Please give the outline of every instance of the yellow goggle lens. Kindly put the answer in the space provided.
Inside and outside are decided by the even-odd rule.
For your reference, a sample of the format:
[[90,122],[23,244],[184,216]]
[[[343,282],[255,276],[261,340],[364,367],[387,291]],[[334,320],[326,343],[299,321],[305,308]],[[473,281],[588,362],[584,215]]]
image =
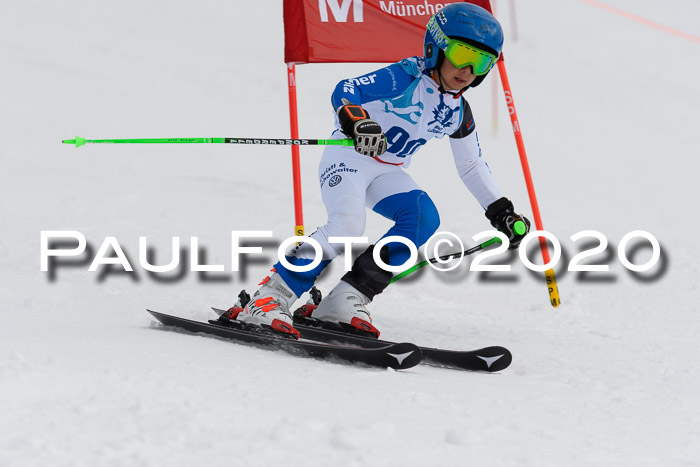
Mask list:
[[472,66],[473,74],[479,76],[488,73],[497,60],[496,56],[490,53],[478,49],[460,41],[452,39],[444,53],[453,65],[460,69],[470,65]]

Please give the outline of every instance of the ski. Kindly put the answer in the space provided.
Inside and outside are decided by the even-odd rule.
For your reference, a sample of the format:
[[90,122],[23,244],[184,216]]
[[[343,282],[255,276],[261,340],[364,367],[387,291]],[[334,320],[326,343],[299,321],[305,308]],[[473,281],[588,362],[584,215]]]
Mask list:
[[422,353],[418,347],[410,343],[392,343],[384,346],[372,348],[363,348],[331,343],[311,342],[303,340],[297,340],[281,336],[235,328],[214,322],[206,323],[161,313],[149,309],[148,312],[159,322],[164,325],[183,329],[193,333],[202,333],[235,341],[239,343],[254,345],[282,351],[298,356],[311,357],[326,360],[339,360],[352,363],[356,363],[385,368],[404,369],[416,366],[422,360]]
[[[473,371],[498,372],[506,368],[512,363],[512,355],[508,349],[500,346],[492,346],[474,350],[459,351],[419,346],[423,354],[422,363],[451,368]],[[359,336],[314,326],[295,324],[294,327],[300,332],[303,338],[319,341],[339,344],[354,345],[364,348],[375,348],[391,344],[391,342],[369,337]]]
[[[421,363],[448,368],[472,371],[497,372],[506,368],[512,363],[512,353],[504,347],[498,346],[493,346],[472,350],[451,350],[418,346],[423,356]],[[295,322],[294,327],[300,332],[303,339],[339,345],[349,345],[367,349],[381,348],[395,344],[394,342],[376,339],[371,337],[360,336],[310,325],[299,324]],[[227,310],[211,307],[219,316],[223,315]]]

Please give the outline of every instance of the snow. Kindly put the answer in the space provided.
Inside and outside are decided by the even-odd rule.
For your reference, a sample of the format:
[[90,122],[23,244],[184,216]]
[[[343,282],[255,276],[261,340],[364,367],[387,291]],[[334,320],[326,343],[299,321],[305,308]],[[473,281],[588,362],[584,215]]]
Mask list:
[[[546,229],[557,236],[567,254],[557,270],[563,304],[556,310],[549,305],[544,282],[513,259],[513,273],[478,275],[464,266],[449,275],[426,270],[390,288],[371,304],[375,323],[387,338],[458,349],[502,344],[514,352],[513,366],[499,374],[478,374],[421,366],[405,371],[385,371],[316,361],[157,328],[144,310],[148,307],[196,319],[210,318],[209,305],[230,306],[241,288],[252,290],[274,260],[275,244],[293,233],[289,149],[221,145],[65,146],[58,141],[78,135],[90,138],[197,136],[285,137],[289,132],[280,2],[178,2],[125,0],[116,4],[78,0],[63,2],[7,0],[0,16],[0,155],[2,279],[0,289],[0,465],[272,465],[576,465],[700,465],[700,378],[698,293],[697,208],[700,145],[696,137],[700,60],[696,44],[583,3],[532,1],[517,7],[519,42],[506,42],[506,62]],[[490,227],[454,171],[447,142],[431,142],[415,156],[410,173],[434,199],[442,215],[441,230],[455,232],[471,246],[471,236]],[[484,153],[503,190],[525,214],[531,214],[505,107],[501,105],[495,131],[491,103],[492,78],[469,94]],[[137,271],[88,271],[91,257],[55,269],[55,278],[39,270],[40,231],[77,230],[86,236],[94,254],[106,237],[115,236]],[[301,136],[325,138],[332,126],[328,98],[337,80],[373,70],[376,64],[297,66]],[[180,236],[187,252],[190,237],[198,237],[208,264],[227,264],[226,273],[150,275],[138,265],[138,236],[147,236],[160,265],[169,259],[171,237]],[[700,4],[690,1],[604,0],[607,4],[697,36]],[[624,233],[640,229],[651,232],[662,244],[662,267],[637,276],[622,268],[615,251]],[[568,237],[591,228],[607,235],[610,254],[591,259],[612,265],[602,282],[564,270],[578,247]],[[231,230],[273,230],[261,258],[249,260],[244,274],[230,272]],[[309,232],[326,220],[314,177],[321,150],[302,149],[305,226]],[[375,240],[388,228],[388,221],[370,215],[366,235]],[[326,292],[343,273],[340,259],[319,283]],[[510,28],[506,2],[497,2],[507,34]],[[642,247],[633,261],[643,263],[651,250]]]

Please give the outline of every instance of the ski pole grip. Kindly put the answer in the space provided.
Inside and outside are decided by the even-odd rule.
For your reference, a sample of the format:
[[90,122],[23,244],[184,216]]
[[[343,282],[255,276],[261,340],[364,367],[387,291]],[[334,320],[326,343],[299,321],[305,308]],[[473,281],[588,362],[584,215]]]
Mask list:
[[323,145],[333,145],[350,146],[354,146],[354,140],[352,139],[331,139],[329,140],[319,140],[319,143]]

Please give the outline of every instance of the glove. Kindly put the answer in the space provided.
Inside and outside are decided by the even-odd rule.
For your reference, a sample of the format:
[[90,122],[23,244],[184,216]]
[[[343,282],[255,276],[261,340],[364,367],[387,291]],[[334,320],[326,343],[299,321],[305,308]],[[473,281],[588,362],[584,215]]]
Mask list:
[[[488,206],[485,215],[489,220],[492,226],[502,232],[508,238],[510,243],[509,248],[511,250],[517,249],[520,243],[530,230],[530,221],[524,216],[515,213],[512,202],[506,198],[502,197]],[[525,226],[524,233],[521,226],[516,224],[520,220]]]
[[380,155],[386,152],[387,146],[386,138],[379,124],[369,118],[369,114],[359,105],[348,104],[343,106],[338,109],[338,116],[342,131],[349,137],[353,138],[355,150],[359,153],[372,157]]

